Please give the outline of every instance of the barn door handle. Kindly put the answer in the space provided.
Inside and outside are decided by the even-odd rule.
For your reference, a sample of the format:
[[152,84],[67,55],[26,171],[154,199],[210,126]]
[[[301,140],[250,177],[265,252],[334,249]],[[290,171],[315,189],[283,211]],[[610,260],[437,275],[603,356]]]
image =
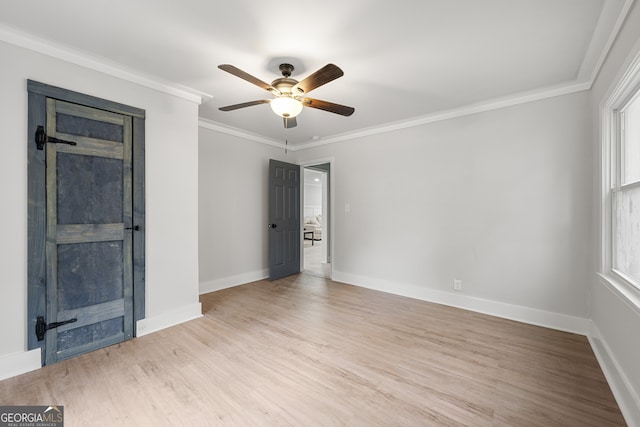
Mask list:
[[73,141],[67,141],[63,140],[53,137],[47,136],[44,130],[44,126],[37,126],[35,134],[35,140],[38,150],[43,150],[45,143],[49,142],[50,143],[55,143],[71,145],[75,146],[77,143]]
[[274,224],[270,224],[269,223],[268,228],[277,228],[277,224],[273,223]]
[[43,341],[46,331],[57,327],[76,322],[78,318],[75,318],[64,321],[47,324],[46,323],[43,316],[38,316],[37,321],[35,327],[36,336],[38,341]]
[[138,231],[140,230],[140,226],[138,225],[136,225],[132,227],[126,227],[125,230],[131,230]]

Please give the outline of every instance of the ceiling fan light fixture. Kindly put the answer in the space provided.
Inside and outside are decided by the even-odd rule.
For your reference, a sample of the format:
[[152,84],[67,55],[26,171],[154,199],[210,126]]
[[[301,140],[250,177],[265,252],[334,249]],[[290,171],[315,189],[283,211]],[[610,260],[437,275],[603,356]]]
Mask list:
[[300,114],[303,108],[302,102],[292,97],[286,96],[282,96],[271,100],[270,105],[273,112],[277,115],[284,118],[293,118]]
[[264,99],[220,107],[220,111],[231,111],[260,104],[269,103],[273,112],[283,119],[285,129],[296,127],[297,122],[296,118],[305,107],[313,108],[348,117],[354,113],[355,108],[303,96],[311,91],[344,75],[343,71],[334,64],[328,64],[300,81],[290,77],[294,67],[290,64],[284,63],[279,66],[283,77],[273,80],[271,84],[265,82],[230,64],[220,64],[218,68],[271,93],[276,98],[270,99]]

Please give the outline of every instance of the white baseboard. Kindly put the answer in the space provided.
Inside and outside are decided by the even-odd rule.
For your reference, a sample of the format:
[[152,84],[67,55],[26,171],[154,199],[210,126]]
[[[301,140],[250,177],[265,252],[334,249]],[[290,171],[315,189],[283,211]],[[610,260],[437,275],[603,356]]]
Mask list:
[[445,305],[535,325],[583,335],[588,335],[590,323],[589,319],[521,306],[484,299],[456,293],[442,291],[414,285],[388,281],[381,279],[367,277],[334,271],[332,279],[336,281],[380,291]]
[[199,287],[201,295],[207,293],[229,288],[240,285],[268,278],[269,274],[268,269],[264,269],[256,271],[207,281],[201,282]]
[[196,303],[174,309],[156,316],[150,317],[137,321],[136,328],[136,336],[140,337],[187,321],[202,317],[202,310],[201,303]]
[[11,354],[0,357],[0,380],[2,380],[35,370],[40,369],[41,367],[41,349],[37,348],[29,351]]
[[[202,310],[200,302],[176,309],[158,316],[143,319],[137,322],[137,336],[141,336],[185,322],[197,318],[202,317]],[[38,348],[33,350],[1,356],[0,357],[0,381],[9,378],[41,368],[41,350]]]
[[591,328],[588,337],[590,343],[596,357],[619,406],[622,413],[629,427],[640,427],[640,396],[635,392],[631,383],[620,366],[600,332],[595,323],[591,322]]
[[464,309],[531,324],[579,334],[586,335],[618,404],[627,424],[631,427],[640,427],[640,398],[614,356],[595,324],[589,319],[499,302],[411,285],[335,271],[332,280],[371,289]]

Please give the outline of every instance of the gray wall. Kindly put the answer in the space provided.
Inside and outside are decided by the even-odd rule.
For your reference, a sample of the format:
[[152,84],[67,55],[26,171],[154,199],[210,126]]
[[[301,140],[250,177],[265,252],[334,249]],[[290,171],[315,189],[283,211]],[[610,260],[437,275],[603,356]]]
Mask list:
[[267,265],[267,188],[268,162],[270,158],[294,163],[293,153],[286,154],[282,149],[232,136],[202,127],[199,128],[199,236],[200,292],[203,293],[261,279],[268,276]]
[[138,325],[143,333],[200,315],[200,304],[198,300],[198,158],[198,103],[190,100],[136,84],[0,41],[0,56],[3,65],[0,70],[0,117],[3,133],[3,153],[0,157],[0,193],[4,197],[0,225],[2,255],[0,259],[0,323],[7,326],[0,328],[0,378],[39,366],[39,357],[26,352],[27,284],[27,158],[27,78],[140,108],[146,110],[146,203],[147,209],[146,238],[146,300],[147,318]]
[[[250,181],[263,179],[268,157],[306,164],[319,159],[332,161],[333,275],[339,281],[587,334],[628,421],[640,425],[639,391],[640,387],[640,340],[632,339],[640,328],[640,310],[637,305],[599,280],[600,186],[599,104],[630,56],[640,51],[640,9],[635,3],[595,84],[593,89],[439,122],[298,151],[285,156],[281,150],[269,147],[255,148],[253,143],[215,132],[200,130],[200,164],[219,164],[223,171],[238,168],[254,178],[239,184],[249,200],[242,209],[218,213],[203,186],[203,179],[210,183],[212,171],[201,174],[200,217],[237,219],[243,224],[264,223],[264,186]],[[242,241],[254,235],[255,247],[242,251],[231,232],[201,225],[201,290],[221,288],[266,276],[266,233],[258,228],[236,229]],[[455,293],[452,288],[454,278],[463,280],[463,290]],[[238,153],[238,145],[247,146],[246,157]],[[226,236],[216,243],[212,236]],[[225,194],[230,189],[211,190]],[[214,259],[226,259],[224,266]]]
[[593,249],[589,279],[591,286],[591,317],[593,321],[593,339],[594,347],[601,355],[601,362],[619,402],[627,414],[632,414],[636,426],[640,424],[640,327],[640,292],[614,286],[598,278],[595,273],[601,270],[600,263],[601,246],[600,231],[601,169],[600,105],[608,96],[610,91],[617,82],[631,59],[640,53],[640,5],[635,2],[619,35],[592,89],[592,102],[593,144],[594,170],[599,172],[593,182],[593,206],[594,218],[592,230],[597,239]]
[[333,157],[332,174],[334,182],[334,273],[339,280],[429,299],[431,291],[451,293],[454,278],[463,280],[463,291],[457,294],[511,305],[584,318],[588,316],[587,290],[591,240],[591,185],[592,181],[588,92],[582,92],[474,115],[301,151],[297,153],[299,160]]

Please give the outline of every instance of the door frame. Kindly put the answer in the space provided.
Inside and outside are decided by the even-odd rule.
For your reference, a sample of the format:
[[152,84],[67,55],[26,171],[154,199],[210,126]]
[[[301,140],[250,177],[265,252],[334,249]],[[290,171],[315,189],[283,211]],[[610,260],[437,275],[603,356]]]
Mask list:
[[145,110],[57,87],[27,79],[28,105],[27,151],[28,163],[28,255],[27,290],[28,294],[27,325],[28,349],[43,348],[46,341],[38,341],[35,331],[37,317],[46,314],[46,263],[45,254],[46,232],[46,150],[37,150],[35,132],[38,126],[46,126],[46,99],[51,98],[125,115],[132,117],[132,143],[133,169],[132,173],[133,211],[133,224],[140,224],[140,230],[133,234],[133,335],[136,336],[136,322],[145,317],[145,168]]
[[[323,211],[324,220],[327,225],[326,234],[323,226],[323,236],[325,236],[328,253],[327,258],[330,267],[328,279],[332,279],[334,275],[335,250],[334,249],[334,235],[333,230],[335,229],[334,214],[335,205],[334,201],[335,195],[335,161],[333,157],[300,161],[298,164],[303,172],[304,168],[322,164],[329,164],[328,179],[329,182],[328,189],[329,194],[327,202],[329,207],[326,215]],[[304,221],[301,219],[301,229],[300,233],[301,239],[300,255],[301,265],[301,269],[303,269],[304,261],[304,248],[303,235]],[[304,179],[300,192],[301,207],[300,218],[304,219]]]

